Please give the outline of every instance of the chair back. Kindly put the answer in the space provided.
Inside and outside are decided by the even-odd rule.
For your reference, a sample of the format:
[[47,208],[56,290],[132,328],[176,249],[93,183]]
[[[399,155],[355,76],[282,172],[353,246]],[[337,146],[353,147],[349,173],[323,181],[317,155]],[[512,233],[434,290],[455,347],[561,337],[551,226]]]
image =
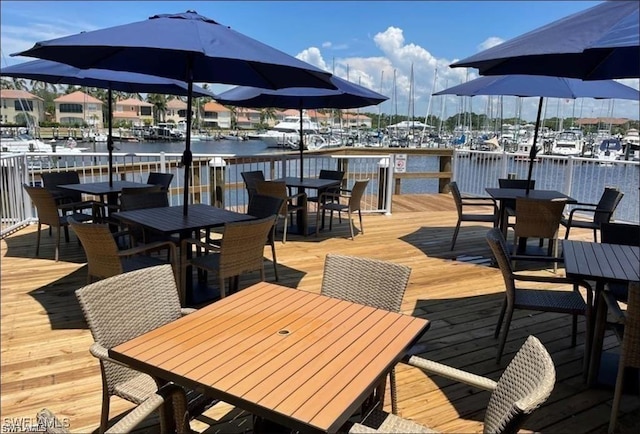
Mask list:
[[331,254],[327,254],[325,262],[321,290],[320,294],[395,312],[399,312],[411,272],[411,268],[403,265],[369,258]]
[[505,240],[501,230],[498,228],[492,228],[487,232],[486,239],[500,270],[501,270],[505,284],[507,301],[510,303],[514,303],[516,289],[512,265]]
[[276,217],[274,213],[273,215],[259,219],[241,222],[229,223],[225,225],[220,249],[219,268],[220,277],[224,278],[238,275],[263,268],[264,256],[264,247],[268,239],[269,232],[272,230]]
[[141,194],[133,193],[135,194],[122,194],[120,198],[121,211],[127,211],[141,209],[167,207],[169,204],[167,193],[159,190],[153,192]]
[[[263,218],[271,216],[278,215],[283,206],[284,200],[280,198],[255,193],[252,197],[249,202],[247,210],[247,214],[248,214],[257,218]],[[268,241],[271,243],[275,236],[275,218],[272,230],[269,232]]]
[[640,246],[640,225],[634,224],[613,223],[610,222],[606,223],[601,223],[600,229],[601,231],[601,243],[616,244],[634,246]]
[[[344,179],[345,172],[343,171],[330,170],[322,169],[319,173],[319,178],[322,179],[341,181]],[[318,196],[325,192],[335,193],[339,192],[341,187],[342,186],[338,185],[334,187],[330,187],[322,189],[318,192]]]
[[516,200],[516,220],[514,228],[516,237],[533,237],[551,239],[557,239],[558,231],[564,208],[566,204],[566,200],[543,200],[524,197],[518,197]]
[[[111,348],[180,318],[181,308],[173,270],[170,265],[160,265],[117,275],[88,285],[76,290],[76,294],[94,340],[105,348]],[[104,379],[111,395],[115,385],[139,375],[138,372],[118,364],[102,361]]]
[[245,183],[245,185],[248,195],[249,200],[256,192],[256,183],[260,181],[265,181],[265,177],[262,169],[257,171],[251,171],[241,172],[241,175]]
[[173,174],[169,173],[150,172],[148,176],[147,183],[148,184],[156,185],[160,186],[161,191],[168,191],[171,182],[174,176]]
[[453,181],[449,183],[449,187],[455,203],[458,214],[460,217],[463,213],[462,206],[462,196],[456,182],[454,181]]
[[60,214],[56,202],[52,193],[44,187],[35,187],[24,184],[23,186],[36,208],[38,217],[40,223],[46,224],[58,227],[60,226]]
[[640,282],[629,282],[628,295],[628,299],[625,322],[625,326],[621,352],[624,358],[624,365],[627,367],[640,368]]
[[485,415],[484,428],[484,433],[516,433],[529,415],[546,401],[554,388],[556,376],[553,360],[541,342],[535,336],[529,336],[526,341],[508,365],[498,381],[496,387],[492,392]]
[[609,222],[613,214],[624,194],[616,188],[606,187],[596,207],[599,210],[594,213],[593,221],[600,224]]
[[86,223],[79,222],[71,217],[66,218],[71,228],[75,232],[83,247],[87,259],[88,271],[89,276],[95,276],[99,278],[105,278],[121,274],[123,271],[122,263],[118,255],[118,247],[108,224]]
[[506,179],[502,178],[497,180],[500,188],[511,189],[521,189],[525,190],[528,186],[530,190],[535,189],[535,180],[529,180],[531,181],[520,179]]
[[365,179],[363,180],[357,180],[351,190],[351,195],[349,199],[349,208],[353,211],[361,209],[361,204],[364,193],[370,179]]
[[[160,185],[154,185],[149,187],[144,186],[142,187],[126,187],[122,188],[121,193],[123,195],[135,195],[151,193],[155,192],[164,191]],[[166,190],[164,190],[165,194],[166,196]]]
[[78,173],[74,171],[65,171],[61,172],[56,172],[42,173],[41,176],[44,187],[52,193],[55,198],[62,198],[66,199],[70,202],[82,202],[82,193],[78,191],[75,191],[58,188],[59,185],[72,184],[79,184],[80,181]]
[[254,185],[255,185],[255,194],[277,198],[282,200],[282,202],[279,213],[280,216],[286,216],[287,212],[288,192],[285,182],[269,181],[256,181]]

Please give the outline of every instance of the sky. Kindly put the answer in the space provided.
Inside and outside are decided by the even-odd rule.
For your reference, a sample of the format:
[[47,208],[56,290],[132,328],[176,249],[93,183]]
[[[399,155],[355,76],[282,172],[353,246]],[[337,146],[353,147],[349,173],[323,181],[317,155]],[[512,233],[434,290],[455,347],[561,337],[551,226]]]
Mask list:
[[[34,59],[9,55],[32,47],[35,42],[143,20],[155,14],[193,10],[235,30],[327,71],[391,97],[379,106],[362,110],[392,114],[424,116],[428,113],[448,117],[466,108],[478,113],[488,113],[487,97],[464,98],[451,96],[430,97],[433,93],[477,77],[477,69],[449,68],[449,64],[539,27],[596,5],[598,1],[276,1],[26,1],[3,0],[0,4],[1,67]],[[549,99],[545,111],[546,117],[600,117],[610,115],[635,119],[640,117],[638,101],[580,99],[576,101]],[[519,105],[523,121],[535,121],[538,98],[504,97],[503,117],[515,117]],[[232,87],[212,83],[212,89],[216,94]],[[620,80],[635,88],[640,88],[639,79]],[[497,98],[493,98],[493,107],[497,107]]]

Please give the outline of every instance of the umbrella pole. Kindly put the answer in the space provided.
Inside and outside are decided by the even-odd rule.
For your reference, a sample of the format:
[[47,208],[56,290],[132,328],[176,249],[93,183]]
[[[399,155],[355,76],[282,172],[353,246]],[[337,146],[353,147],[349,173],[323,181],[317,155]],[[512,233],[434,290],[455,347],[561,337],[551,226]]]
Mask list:
[[300,180],[302,183],[304,175],[303,171],[304,165],[304,156],[303,152],[304,152],[303,129],[303,112],[302,105],[301,105],[299,110],[300,118],[300,139],[299,143],[300,163]]
[[530,150],[529,159],[529,165],[526,191],[526,195],[528,195],[530,190],[530,184],[532,176],[533,165],[537,154],[537,140],[540,127],[541,119],[541,115],[543,104],[543,97],[540,97],[537,115],[536,124],[534,132],[533,144]]
[[190,78],[188,82],[187,111],[187,119],[185,141],[185,150],[183,154],[184,179],[183,198],[183,215],[188,216],[189,193],[190,175],[190,170],[192,159],[192,153],[190,147],[191,126],[192,110],[192,100],[193,80]]
[[114,146],[113,142],[112,129],[113,114],[112,109],[112,90],[110,86],[108,89],[108,137],[107,139],[108,157],[109,186],[112,187],[113,185],[113,152]]

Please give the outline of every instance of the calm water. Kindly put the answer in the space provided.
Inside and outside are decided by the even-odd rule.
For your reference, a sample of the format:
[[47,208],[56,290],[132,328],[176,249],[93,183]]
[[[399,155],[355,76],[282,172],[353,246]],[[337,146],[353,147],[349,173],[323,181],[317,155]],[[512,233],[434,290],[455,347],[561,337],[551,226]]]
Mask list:
[[[246,155],[283,153],[283,149],[273,148],[268,148],[264,142],[257,140],[237,141],[223,140],[213,141],[193,141],[191,144],[191,149],[194,154],[200,153],[215,154],[225,154]],[[185,141],[178,141],[164,142],[160,141],[136,143],[126,142],[116,142],[114,146],[118,149],[114,152],[137,153],[161,152],[174,153],[182,153],[185,146]],[[98,143],[96,150],[98,152],[107,152],[106,143]]]

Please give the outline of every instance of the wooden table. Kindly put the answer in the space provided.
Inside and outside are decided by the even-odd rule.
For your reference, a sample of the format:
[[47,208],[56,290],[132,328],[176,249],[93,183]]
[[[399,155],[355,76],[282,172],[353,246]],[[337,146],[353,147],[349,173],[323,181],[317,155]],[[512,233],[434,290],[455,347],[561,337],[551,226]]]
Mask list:
[[[194,233],[200,230],[223,226],[224,224],[256,219],[252,216],[203,204],[193,204],[188,206],[188,215],[184,216],[184,209],[183,205],[167,207],[143,209],[117,212],[111,215],[124,223],[140,225],[145,228],[167,235],[178,234],[181,240],[192,237]],[[186,288],[187,304],[196,302],[192,288],[193,284],[190,271],[186,276]]]
[[604,333],[606,322],[607,308],[603,298],[604,285],[608,282],[618,282],[627,283],[631,281],[640,281],[640,247],[612,244],[576,241],[562,240],[563,252],[567,277],[596,281],[596,287],[594,305],[594,330],[587,379],[588,384],[592,385],[596,383],[600,365]]
[[164,381],[173,381],[229,403],[269,420],[303,432],[335,432],[352,416],[392,368],[429,327],[428,320],[369,307],[304,291],[261,282],[199,310],[176,321],[108,350],[112,358]]
[[[277,182],[284,182],[289,187],[293,187],[297,188],[299,193],[303,192],[307,189],[316,189],[319,191],[326,188],[340,185],[341,181],[337,180],[316,178],[305,178],[301,179],[298,177],[284,177],[273,180]],[[307,213],[298,212],[296,218],[297,222],[297,232],[306,236],[310,233],[315,233],[315,230],[310,230],[308,223]],[[324,217],[322,223],[324,226]]]

